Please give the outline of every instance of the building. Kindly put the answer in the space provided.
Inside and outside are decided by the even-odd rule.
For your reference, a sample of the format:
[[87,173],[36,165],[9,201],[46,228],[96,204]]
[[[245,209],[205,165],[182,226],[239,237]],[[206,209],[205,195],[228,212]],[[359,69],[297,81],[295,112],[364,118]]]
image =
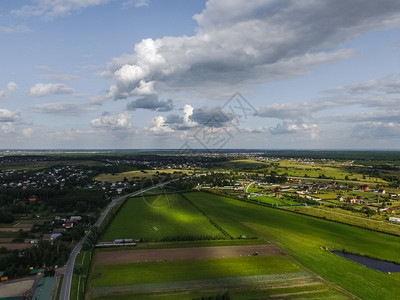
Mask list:
[[357,199],[353,197],[348,197],[346,200],[347,203],[352,204],[356,204],[357,203]]

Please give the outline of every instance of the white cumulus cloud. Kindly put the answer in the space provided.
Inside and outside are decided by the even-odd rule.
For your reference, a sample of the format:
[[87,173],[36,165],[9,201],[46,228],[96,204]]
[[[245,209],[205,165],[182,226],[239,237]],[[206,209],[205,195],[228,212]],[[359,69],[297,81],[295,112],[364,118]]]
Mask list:
[[29,94],[33,97],[42,97],[54,95],[70,94],[74,93],[74,89],[63,84],[58,84],[50,83],[44,84],[46,83],[37,83],[37,84],[30,88]]
[[20,112],[13,112],[7,109],[0,109],[0,122],[14,122],[20,119]]
[[113,83],[108,91],[112,99],[123,99],[137,94],[142,88],[152,82],[152,87],[156,92],[167,91],[177,91],[189,88],[214,93],[221,89],[237,85],[262,82],[293,77],[308,73],[316,66],[347,58],[354,53],[352,49],[338,49],[340,45],[368,31],[396,26],[400,24],[400,4],[397,0],[369,1],[356,0],[352,1],[344,0],[331,1],[327,0],[307,1],[256,0],[252,1],[226,0],[209,0],[201,13],[194,16],[198,24],[196,34],[192,36],[165,37],[157,39],[145,39],[134,46],[134,53],[116,58],[110,62],[108,71],[103,74],[112,79]]
[[9,97],[18,87],[18,85],[14,82],[9,82],[7,85],[7,87],[3,89],[0,89],[0,99],[5,99]]
[[126,113],[122,113],[115,116],[106,115],[101,117],[102,118],[95,119],[90,122],[91,126],[94,128],[109,130],[123,130],[130,129],[132,128],[132,124],[130,122],[130,114]]
[[151,127],[147,128],[150,132],[157,133],[164,133],[173,132],[173,129],[172,129],[165,124],[165,118],[161,116],[155,116],[150,122],[150,126]]

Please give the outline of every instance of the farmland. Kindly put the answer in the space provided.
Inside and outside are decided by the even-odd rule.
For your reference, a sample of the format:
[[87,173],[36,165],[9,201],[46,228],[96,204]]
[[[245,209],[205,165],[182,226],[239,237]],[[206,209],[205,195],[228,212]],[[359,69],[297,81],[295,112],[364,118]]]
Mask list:
[[137,170],[118,173],[112,174],[101,174],[95,177],[95,180],[105,182],[116,182],[123,181],[125,178],[129,180],[138,180],[149,179],[167,175],[175,176],[176,177],[182,174],[192,174],[193,172],[192,170],[172,169],[161,169],[157,170]]
[[[273,297],[284,298],[346,298],[355,295],[363,299],[396,298],[394,287],[399,286],[400,274],[387,274],[372,270],[331,254],[331,250],[342,250],[390,261],[400,262],[397,237],[357,228],[361,227],[399,235],[400,225],[390,217],[400,218],[400,188],[397,161],[384,161],[324,158],[295,158],[246,153],[242,154],[199,154],[187,161],[166,155],[104,155],[85,157],[15,157],[4,159],[0,200],[4,202],[3,217],[12,215],[15,219],[0,224],[1,243],[11,249],[31,246],[25,253],[37,248],[25,239],[38,240],[39,244],[53,232],[62,232],[62,236],[55,242],[63,249],[63,257],[67,258],[65,244],[75,244],[94,222],[106,204],[120,197],[167,180],[176,179],[165,186],[150,190],[141,195],[122,200],[114,206],[99,229],[100,234],[87,244],[77,259],[71,297],[79,299],[87,298],[102,299],[170,299],[183,298],[196,299],[224,294],[228,290],[234,299]],[[232,247],[259,247],[274,247],[279,250],[272,256],[259,255],[254,258],[250,249],[240,257],[228,253]],[[66,228],[66,220],[75,214],[83,218],[71,228]],[[116,239],[135,239],[136,246],[113,243]],[[92,250],[99,241],[113,248]],[[34,204],[28,201],[31,195],[37,196]],[[153,255],[164,251],[170,254],[163,256]],[[3,258],[4,269],[10,265]],[[13,252],[4,250],[5,257]]]
[[[104,240],[125,236],[143,237],[157,241],[172,234],[185,235],[203,234],[208,235],[218,235],[218,230],[206,218],[212,219],[221,228],[234,238],[231,243],[241,243],[240,237],[245,236],[256,244],[270,242],[281,247],[289,256],[281,255],[273,257],[225,258],[211,259],[128,263],[103,266],[96,264],[92,273],[92,295],[97,299],[113,295],[136,294],[144,293],[140,298],[152,297],[152,294],[138,288],[139,283],[149,285],[149,289],[158,288],[166,298],[171,295],[171,291],[167,289],[162,292],[166,285],[181,284],[181,289],[191,292],[190,296],[200,295],[199,291],[190,286],[192,281],[203,283],[205,291],[220,290],[216,286],[211,287],[208,280],[213,278],[238,277],[242,283],[253,276],[279,276],[286,279],[295,274],[304,274],[285,289],[291,290],[304,279],[305,273],[312,277],[312,286],[316,285],[327,293],[334,294],[334,298],[347,297],[333,287],[338,286],[364,299],[374,299],[382,296],[389,299],[395,297],[396,292],[389,287],[400,285],[400,277],[379,272],[335,256],[329,250],[338,249],[391,261],[400,262],[398,251],[399,238],[280,210],[256,205],[203,192],[190,192],[182,195],[178,193],[170,205],[164,196],[157,195],[133,198],[127,201],[105,234]],[[269,287],[265,292],[259,287],[243,284],[240,290],[231,289],[232,294],[239,299],[245,299],[243,292],[258,295],[272,293],[276,288],[267,277],[263,277],[261,285]],[[314,272],[330,282],[329,286],[322,282],[315,283]],[[115,281],[110,278],[116,273],[123,274],[124,282]],[[163,230],[152,230],[154,222]],[[275,267],[274,260],[280,261],[280,267]],[[207,242],[203,240],[203,246],[207,246]],[[121,299],[132,299],[127,296]],[[299,287],[296,292],[303,291]],[[287,259],[292,256],[295,260]],[[256,266],[262,266],[262,270]],[[251,263],[257,260],[256,264]]]
[[[93,299],[130,299],[130,297],[149,298],[170,297],[175,300],[181,292],[188,300],[195,296],[211,295],[222,292],[228,287],[236,299],[248,294],[257,292],[261,295],[279,295],[285,292],[328,295],[345,298],[341,293],[328,285],[284,255],[278,253],[271,256],[249,256],[245,255],[247,247],[234,247],[242,252],[244,257],[230,257],[229,247],[216,247],[207,252],[220,258],[186,259],[182,261],[180,254],[187,254],[186,249],[169,249],[174,250],[176,259],[108,265],[104,265],[96,258],[97,263],[93,271],[92,292]],[[196,248],[196,252],[205,252],[209,247]],[[262,248],[262,246],[253,246],[252,249]],[[131,250],[131,255],[135,256],[135,250]],[[122,294],[131,294],[125,298]],[[121,274],[117,277],[112,274]]]
[[127,238],[144,239],[150,241],[155,241],[163,239],[178,239],[183,236],[195,236],[214,239],[223,238],[223,234],[214,226],[197,210],[191,204],[184,200],[180,194],[161,194],[151,196],[131,198],[127,201],[102,239],[105,241],[110,241],[119,238]]
[[[400,262],[400,257],[398,250],[399,238],[338,224],[290,213],[276,209],[262,207],[217,196],[201,193],[191,193],[187,195],[202,208],[206,209],[209,214],[229,232],[235,233],[235,223],[241,224],[241,233],[267,239],[279,245],[290,253],[301,263],[323,277],[341,286],[364,299],[373,299],[385,294],[388,299],[396,296],[389,287],[400,285],[399,277],[381,273],[342,259],[338,259],[324,249],[344,249],[350,252],[363,254],[381,259]],[[373,283],[369,278],[374,278]],[[357,277],[357,281],[352,280]]]

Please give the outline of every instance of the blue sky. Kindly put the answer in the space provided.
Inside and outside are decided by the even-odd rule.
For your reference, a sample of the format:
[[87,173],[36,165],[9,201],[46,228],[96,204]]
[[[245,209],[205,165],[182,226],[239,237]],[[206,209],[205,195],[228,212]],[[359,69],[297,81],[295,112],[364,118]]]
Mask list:
[[400,149],[400,2],[393,0],[374,1],[356,0],[285,1],[277,0],[212,0],[204,1],[170,0],[56,0],[5,0],[0,2],[0,149],[23,148],[29,149],[64,148],[82,149],[103,148],[232,148],[291,149]]

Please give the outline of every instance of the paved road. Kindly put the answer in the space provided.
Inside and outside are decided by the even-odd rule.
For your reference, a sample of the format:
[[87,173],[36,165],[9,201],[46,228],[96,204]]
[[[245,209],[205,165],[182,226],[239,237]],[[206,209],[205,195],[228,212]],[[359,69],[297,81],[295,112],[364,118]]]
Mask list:
[[[65,272],[60,295],[60,300],[70,300],[70,294],[73,272],[76,258],[79,253],[86,238],[86,235],[75,247],[71,253],[65,268]],[[120,201],[129,197],[135,196],[148,191],[165,185],[177,180],[178,179],[174,179],[169,181],[160,183],[156,185],[128,194],[114,199],[112,200],[103,212],[100,217],[97,221],[94,226],[99,226],[104,220],[113,206],[114,206]]]

